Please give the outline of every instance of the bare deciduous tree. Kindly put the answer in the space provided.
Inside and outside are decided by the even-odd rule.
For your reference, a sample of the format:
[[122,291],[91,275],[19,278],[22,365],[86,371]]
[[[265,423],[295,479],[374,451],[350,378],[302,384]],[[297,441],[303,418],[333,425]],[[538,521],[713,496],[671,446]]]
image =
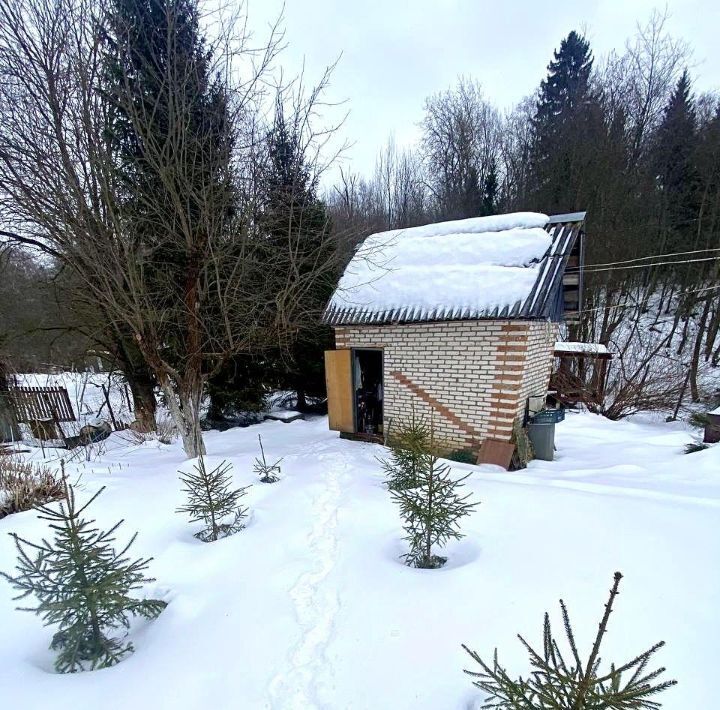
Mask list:
[[[87,0],[21,0],[0,6],[0,70],[4,78],[0,93],[0,208],[4,230],[16,240],[40,248],[71,267],[112,325],[130,332],[162,390],[189,457],[204,453],[199,418],[205,380],[233,354],[286,344],[303,320],[318,316],[303,310],[300,295],[325,266],[301,274],[292,265],[298,246],[291,235],[283,248],[269,252],[252,218],[258,142],[263,134],[260,118],[264,82],[281,43],[275,31],[263,45],[255,49],[242,23],[214,21],[214,41],[203,41],[196,3],[192,0],[157,0],[137,5],[149,13],[147,18],[124,16],[110,3]],[[319,96],[313,91],[303,108],[309,121]]]

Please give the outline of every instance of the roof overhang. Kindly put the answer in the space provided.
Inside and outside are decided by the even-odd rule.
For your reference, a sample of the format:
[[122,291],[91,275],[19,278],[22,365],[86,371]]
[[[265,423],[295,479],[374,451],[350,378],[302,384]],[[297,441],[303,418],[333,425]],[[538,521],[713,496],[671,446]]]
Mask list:
[[534,286],[526,298],[513,304],[480,312],[462,309],[427,312],[420,312],[411,306],[385,311],[375,311],[358,306],[334,307],[329,303],[323,315],[323,322],[334,327],[348,325],[374,325],[462,320],[510,319],[521,320],[553,320],[554,302],[559,291],[570,254],[584,226],[586,211],[549,216],[544,228],[552,237],[552,243],[542,260]]

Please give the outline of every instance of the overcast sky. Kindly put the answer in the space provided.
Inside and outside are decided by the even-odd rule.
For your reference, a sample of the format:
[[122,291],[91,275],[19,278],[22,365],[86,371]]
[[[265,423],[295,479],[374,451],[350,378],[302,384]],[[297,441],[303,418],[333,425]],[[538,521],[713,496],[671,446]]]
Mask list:
[[[508,108],[536,89],[559,42],[572,29],[585,30],[596,57],[623,47],[625,40],[635,32],[637,22],[645,23],[653,9],[667,7],[654,0],[284,0],[249,0],[250,23],[259,37],[283,6],[287,46],[282,62],[287,71],[295,73],[304,61],[309,81],[318,78],[324,67],[340,57],[328,96],[333,100],[346,100],[345,109],[350,111],[343,135],[355,144],[344,154],[347,166],[366,175],[373,167],[376,154],[392,132],[398,145],[411,144],[417,137],[425,97],[452,85],[460,74],[479,79],[486,94],[499,108]],[[720,89],[720,0],[668,0],[670,33],[691,43],[694,51],[692,73],[696,90]]]

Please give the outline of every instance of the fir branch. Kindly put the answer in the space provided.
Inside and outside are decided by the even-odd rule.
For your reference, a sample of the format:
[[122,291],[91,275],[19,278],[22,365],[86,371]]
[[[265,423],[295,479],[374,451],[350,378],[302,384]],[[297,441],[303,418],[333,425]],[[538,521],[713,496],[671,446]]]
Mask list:
[[[599,674],[601,645],[606,633],[622,575],[617,572],[587,661],[583,663],[577,648],[568,612],[564,602],[560,602],[565,634],[574,662],[569,668],[553,636],[548,613],[545,615],[543,631],[543,654],[541,655],[520,635],[520,640],[528,652],[533,670],[529,679],[512,680],[499,664],[496,650],[492,667],[485,663],[479,655],[464,645],[462,647],[480,667],[480,671],[464,671],[475,679],[473,684],[488,694],[484,708],[501,708],[507,710],[655,710],[661,706],[653,697],[676,684],[675,680],[655,682],[665,671],[664,666],[646,673],[648,662],[665,643],[659,642],[633,659],[619,666],[612,664],[608,673]],[[629,677],[622,676],[629,672]]]

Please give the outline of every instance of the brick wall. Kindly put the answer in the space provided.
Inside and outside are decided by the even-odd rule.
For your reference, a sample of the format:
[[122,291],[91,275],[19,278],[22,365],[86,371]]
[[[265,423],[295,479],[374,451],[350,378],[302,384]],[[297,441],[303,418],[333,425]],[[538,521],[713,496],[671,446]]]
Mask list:
[[514,421],[523,415],[527,396],[545,393],[552,365],[552,353],[558,325],[546,322],[485,320],[374,326],[335,327],[336,348],[382,348],[384,361],[384,414],[386,431],[409,417],[414,404],[416,413],[426,413],[431,405],[436,409],[435,426],[437,435],[455,447],[476,449],[485,437],[508,441],[511,437]]

